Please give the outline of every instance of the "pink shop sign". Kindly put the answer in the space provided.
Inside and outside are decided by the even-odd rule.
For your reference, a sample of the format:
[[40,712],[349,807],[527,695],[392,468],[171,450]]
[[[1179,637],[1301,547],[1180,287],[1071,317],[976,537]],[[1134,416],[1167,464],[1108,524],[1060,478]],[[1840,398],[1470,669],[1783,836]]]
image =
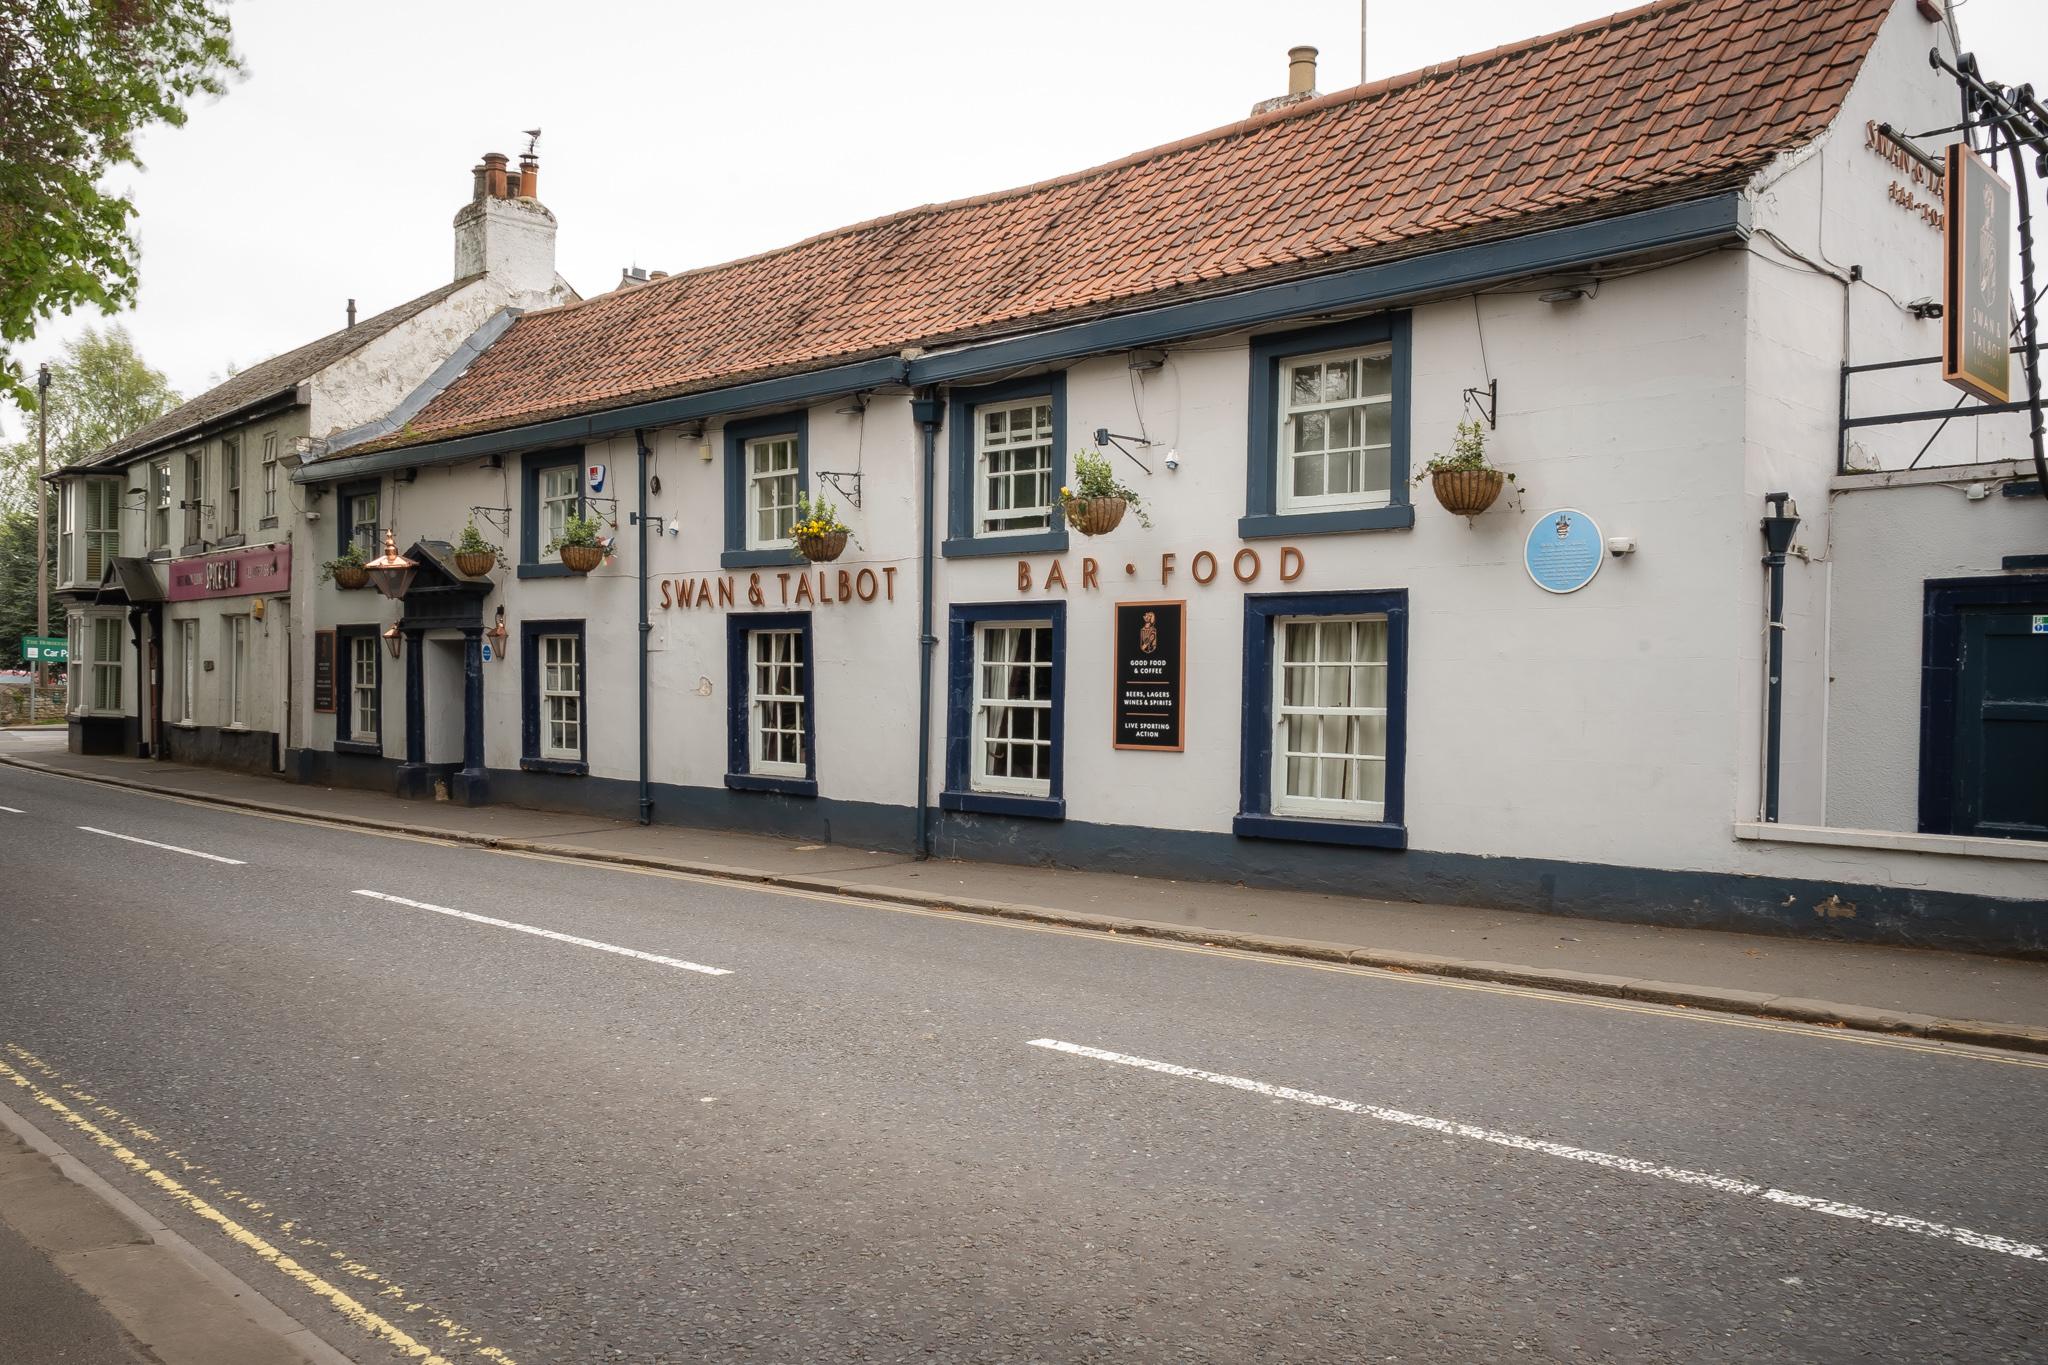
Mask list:
[[290,591],[291,545],[287,543],[242,548],[178,560],[169,564],[167,599],[173,602],[246,595],[281,595]]

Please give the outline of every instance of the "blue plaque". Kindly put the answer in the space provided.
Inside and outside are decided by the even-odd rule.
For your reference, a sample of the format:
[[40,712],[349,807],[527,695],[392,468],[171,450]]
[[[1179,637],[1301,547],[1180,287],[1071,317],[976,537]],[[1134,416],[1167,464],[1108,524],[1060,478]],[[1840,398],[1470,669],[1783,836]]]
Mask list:
[[1525,567],[1533,582],[1546,591],[1557,594],[1574,592],[1588,584],[1597,575],[1606,549],[1600,530],[1591,517],[1578,509],[1566,508],[1545,513],[1531,529],[1525,543]]

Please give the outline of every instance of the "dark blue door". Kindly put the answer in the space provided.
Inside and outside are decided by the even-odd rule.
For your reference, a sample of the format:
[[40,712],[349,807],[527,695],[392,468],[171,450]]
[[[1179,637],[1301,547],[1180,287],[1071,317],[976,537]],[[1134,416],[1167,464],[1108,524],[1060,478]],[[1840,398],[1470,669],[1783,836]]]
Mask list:
[[1953,785],[1953,833],[1966,835],[2048,840],[2048,600],[2000,606],[1965,606],[1958,612],[1960,654],[1957,661]]

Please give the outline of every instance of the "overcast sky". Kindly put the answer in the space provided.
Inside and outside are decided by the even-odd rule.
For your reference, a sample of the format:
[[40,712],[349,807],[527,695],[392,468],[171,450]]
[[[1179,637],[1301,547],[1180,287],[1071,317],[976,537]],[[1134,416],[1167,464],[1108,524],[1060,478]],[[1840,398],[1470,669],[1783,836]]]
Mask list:
[[[230,10],[247,75],[224,97],[195,108],[185,128],[152,130],[139,144],[147,170],[122,174],[139,210],[140,304],[123,317],[147,359],[191,397],[226,374],[340,327],[351,295],[366,317],[452,277],[452,215],[469,198],[470,168],[485,150],[520,151],[519,129],[541,126],[541,198],[559,217],[558,268],[586,296],[612,288],[625,264],[672,271],[726,260],[903,208],[1017,185],[1088,166],[1242,118],[1256,99],[1284,92],[1286,48],[1304,42],[1321,48],[1320,88],[1329,92],[1359,81],[1358,0],[1044,0],[1006,5],[910,0],[890,4],[596,0],[352,0],[342,5],[243,0]],[[1609,0],[1371,0],[1369,74],[1375,79],[1597,17],[1620,7]],[[1964,38],[1996,78],[2048,87],[2048,5],[2041,0],[1967,0],[1957,10]],[[32,369],[81,325],[106,321],[93,313],[55,320],[20,355]],[[21,430],[11,410],[0,429]]]

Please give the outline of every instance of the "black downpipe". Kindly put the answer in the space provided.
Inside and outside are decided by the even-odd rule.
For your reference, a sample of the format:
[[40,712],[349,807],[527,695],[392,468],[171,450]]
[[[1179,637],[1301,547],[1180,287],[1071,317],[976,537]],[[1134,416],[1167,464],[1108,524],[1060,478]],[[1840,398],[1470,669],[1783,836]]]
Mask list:
[[638,824],[651,824],[652,807],[650,773],[649,658],[649,645],[652,628],[649,618],[648,583],[648,461],[650,452],[643,429],[636,429],[638,504],[636,518],[638,533],[638,744],[639,768]]
[[919,611],[920,637],[917,780],[915,823],[915,856],[921,860],[930,858],[929,787],[932,711],[932,667],[937,638],[933,632],[935,500],[935,444],[940,423],[941,403],[934,388],[921,391],[913,400],[913,416],[922,432],[922,498]]
[[1761,521],[1768,552],[1763,561],[1769,573],[1768,662],[1763,820],[1766,824],[1779,822],[1783,686],[1784,586],[1787,555],[1800,520],[1788,493],[1776,492],[1765,495],[1772,512]]

